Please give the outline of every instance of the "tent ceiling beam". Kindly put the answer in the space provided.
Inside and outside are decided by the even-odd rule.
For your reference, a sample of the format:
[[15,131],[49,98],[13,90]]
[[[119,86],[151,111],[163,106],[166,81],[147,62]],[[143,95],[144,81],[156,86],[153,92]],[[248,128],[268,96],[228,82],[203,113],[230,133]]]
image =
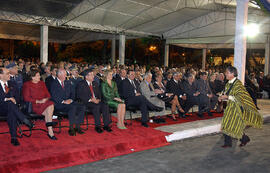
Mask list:
[[230,4],[233,1],[231,0],[218,0],[214,1],[204,0],[191,0],[193,1],[187,0],[179,0],[175,5],[176,8],[172,9],[173,10],[169,12],[156,18],[148,20],[130,27],[127,29],[133,29],[135,28],[146,24],[160,19],[161,18],[180,11],[187,8],[192,9],[205,10],[209,11],[214,11],[219,10],[221,4],[223,6],[226,1],[226,5]]
[[96,9],[96,8],[105,4],[109,2],[111,0],[107,0],[97,5],[96,3],[91,2],[91,0],[86,0],[82,2],[77,6],[81,6],[85,4],[84,3],[85,1],[89,3],[89,5],[90,3],[92,7],[84,10],[81,12],[80,10],[79,14],[78,14],[71,18],[67,17],[62,18],[66,21],[62,23],[59,25],[63,25],[83,15],[91,11]]
[[[42,25],[46,25],[54,27],[69,28],[83,30],[87,31],[102,32],[106,33],[117,34],[121,33],[132,36],[158,36],[161,36],[156,34],[138,31],[132,30],[126,30],[122,28],[119,28],[110,26],[106,26],[97,24],[93,24],[76,21],[72,21],[66,22],[65,20],[39,16],[28,15],[24,15],[16,13],[3,11],[0,11],[0,21],[9,22],[21,23],[26,24]],[[61,23],[65,23],[65,25],[61,25]]]

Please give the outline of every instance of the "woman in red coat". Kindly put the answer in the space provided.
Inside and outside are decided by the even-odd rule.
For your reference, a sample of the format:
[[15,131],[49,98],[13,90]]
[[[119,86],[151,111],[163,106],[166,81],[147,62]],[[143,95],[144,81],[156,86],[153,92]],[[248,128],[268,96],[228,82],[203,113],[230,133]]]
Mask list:
[[33,69],[33,70],[29,72],[29,73],[31,80],[27,82],[24,83],[23,88],[23,95],[24,101],[31,102],[33,111],[37,114],[44,115],[45,117],[46,125],[48,129],[48,137],[53,140],[57,140],[57,139],[54,135],[52,127],[53,126],[52,119],[53,114],[54,110],[54,103],[48,99],[51,97],[48,91],[44,82],[40,80],[40,74],[38,69]]

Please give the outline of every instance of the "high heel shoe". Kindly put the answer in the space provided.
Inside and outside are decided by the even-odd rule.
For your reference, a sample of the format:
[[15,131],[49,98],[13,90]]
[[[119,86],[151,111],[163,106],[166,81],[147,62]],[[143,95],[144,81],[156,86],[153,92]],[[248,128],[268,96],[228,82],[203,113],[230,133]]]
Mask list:
[[117,123],[117,128],[122,130],[127,129],[123,124],[122,126]]
[[173,113],[170,117],[173,121],[177,121],[177,119],[175,115]]
[[121,127],[122,126],[117,126],[119,130],[120,128],[122,130],[127,129],[125,126]]
[[46,135],[52,140],[56,140],[58,139],[54,136],[51,136],[48,134]]

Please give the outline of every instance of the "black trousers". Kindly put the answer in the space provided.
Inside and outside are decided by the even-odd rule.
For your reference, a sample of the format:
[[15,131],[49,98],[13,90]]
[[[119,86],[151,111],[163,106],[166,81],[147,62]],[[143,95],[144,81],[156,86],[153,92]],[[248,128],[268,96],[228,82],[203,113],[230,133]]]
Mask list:
[[154,105],[147,100],[144,96],[140,95],[141,96],[133,96],[128,98],[127,101],[127,106],[132,106],[139,107],[140,110],[142,114],[142,123],[146,123],[148,121],[149,115],[148,106],[151,109]]
[[57,112],[58,111],[67,112],[68,113],[68,117],[70,125],[77,124],[77,125],[82,124],[84,120],[85,110],[86,109],[85,106],[76,102],[72,102],[71,104],[55,104],[55,108]]
[[[229,136],[225,134],[223,134],[224,136],[224,145],[227,145],[232,146],[232,137]],[[244,143],[248,141],[249,139],[249,137],[247,135],[243,134],[242,138],[239,140],[243,143]]]
[[95,125],[96,127],[101,126],[101,122],[100,118],[102,113],[103,119],[104,126],[109,126],[110,122],[111,123],[110,119],[109,106],[106,104],[102,102],[101,102],[97,104],[90,102],[88,104],[87,102],[87,107],[91,110],[95,120]]
[[199,105],[198,97],[192,96],[191,97],[187,97],[186,101],[183,107],[184,111],[187,112],[195,105]]
[[26,117],[19,109],[17,105],[10,101],[6,102],[5,102],[1,104],[0,105],[0,114],[2,115],[6,115],[7,117],[7,121],[9,128],[11,137],[14,138],[18,137],[17,136],[17,128],[18,122],[22,122]]

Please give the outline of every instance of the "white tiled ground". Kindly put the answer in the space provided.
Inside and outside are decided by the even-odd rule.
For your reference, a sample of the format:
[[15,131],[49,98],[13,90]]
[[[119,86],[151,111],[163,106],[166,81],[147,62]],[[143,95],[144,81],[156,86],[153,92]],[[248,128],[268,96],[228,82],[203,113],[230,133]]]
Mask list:
[[[220,127],[221,117],[213,119],[205,120],[203,120],[179,124],[170,125],[158,127],[156,129],[166,132],[169,132],[173,134],[166,136],[166,138],[169,142],[183,139],[193,137],[209,134],[213,133],[217,133],[220,132]],[[259,112],[263,115],[265,121],[270,119],[270,100],[258,100],[258,107],[260,108]]]

